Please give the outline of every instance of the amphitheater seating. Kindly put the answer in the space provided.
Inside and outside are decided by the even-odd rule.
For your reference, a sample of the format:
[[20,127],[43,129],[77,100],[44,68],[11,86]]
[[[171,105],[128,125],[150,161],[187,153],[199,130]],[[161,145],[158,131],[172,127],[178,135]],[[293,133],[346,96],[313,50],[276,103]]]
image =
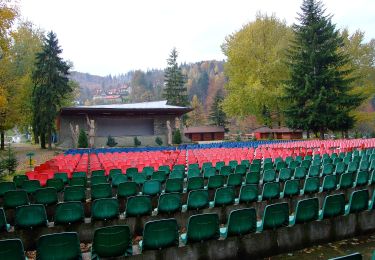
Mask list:
[[0,259],[26,259],[25,256],[23,244],[21,240],[19,239],[8,239],[4,240],[0,240]]
[[64,202],[57,204],[55,211],[54,218],[54,224],[57,225],[68,225],[76,223],[83,223],[84,219],[84,211],[83,204],[79,201],[71,201],[67,202]]
[[77,233],[73,232],[65,232],[63,233],[59,233],[43,235],[39,238],[37,244],[36,253],[37,259],[45,260],[54,259],[58,260],[69,259],[82,259],[82,254],[80,249],[80,245]]
[[231,211],[229,215],[228,221],[226,227],[220,228],[220,235],[225,238],[228,236],[236,236],[245,235],[249,233],[254,232],[256,231],[256,227],[257,221],[256,212],[254,208],[245,208],[243,209],[239,209]]
[[158,220],[147,222],[145,225],[143,233],[143,240],[139,242],[139,244],[141,251],[150,250],[158,250],[169,247],[174,246],[178,246],[179,242],[178,227],[176,219],[164,219],[162,220]]
[[47,216],[45,208],[42,204],[30,204],[32,205],[27,205],[19,206],[16,208],[15,219],[15,227],[18,229],[32,229],[36,227],[45,226],[47,226]]
[[181,239],[184,244],[196,242],[201,242],[212,239],[218,239],[220,235],[219,224],[219,218],[217,214],[213,213],[208,213],[206,214],[199,214],[189,217],[187,228],[187,233],[181,234]]

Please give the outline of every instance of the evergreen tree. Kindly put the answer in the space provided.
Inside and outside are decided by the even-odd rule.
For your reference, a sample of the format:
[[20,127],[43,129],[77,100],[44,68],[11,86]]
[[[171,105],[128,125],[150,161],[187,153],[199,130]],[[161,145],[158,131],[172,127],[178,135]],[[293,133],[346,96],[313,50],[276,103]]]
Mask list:
[[78,140],[78,148],[88,148],[88,139],[87,135],[83,129],[80,129]]
[[221,104],[224,99],[220,92],[218,92],[215,97],[213,102],[209,116],[209,118],[212,124],[217,126],[221,126],[225,127],[226,121],[226,115],[222,108]]
[[178,54],[176,48],[173,48],[167,61],[168,66],[165,70],[164,80],[165,84],[163,95],[164,98],[167,99],[169,105],[184,106],[188,105],[187,90],[185,85],[186,79],[182,72],[181,68],[178,66],[177,61]]
[[55,34],[51,31],[44,40],[42,51],[37,54],[36,57],[35,69],[32,76],[34,85],[32,96],[33,112],[33,125],[34,135],[40,137],[40,143],[42,148],[45,148],[45,143],[47,139],[49,149],[51,147],[52,135],[55,119],[63,101],[68,94],[73,91],[68,78],[70,67],[59,55],[63,52],[58,44],[58,40]]
[[316,133],[320,132],[320,137],[324,139],[324,132],[328,130],[335,130],[339,129],[348,130],[354,125],[354,118],[348,113],[361,103],[362,99],[359,95],[350,94],[352,78],[349,76],[352,70],[343,68],[349,63],[349,57],[341,51],[343,40],[331,21],[331,17],[324,14],[324,9],[323,5],[320,1],[312,0],[304,0],[301,8],[301,12],[298,19],[300,24],[295,24],[293,28],[295,36],[293,43],[288,51],[288,63],[291,78],[285,89],[285,99],[287,108],[285,110],[286,122],[289,127],[296,129],[310,130]]

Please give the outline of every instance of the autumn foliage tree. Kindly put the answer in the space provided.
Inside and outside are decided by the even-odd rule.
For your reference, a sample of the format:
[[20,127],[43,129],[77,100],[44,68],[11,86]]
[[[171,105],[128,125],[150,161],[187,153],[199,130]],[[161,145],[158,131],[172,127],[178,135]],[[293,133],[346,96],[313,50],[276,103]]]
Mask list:
[[206,121],[205,113],[204,111],[203,104],[201,103],[196,95],[194,95],[192,100],[190,104],[190,107],[194,110],[188,113],[187,123],[188,126],[197,126],[204,125]]

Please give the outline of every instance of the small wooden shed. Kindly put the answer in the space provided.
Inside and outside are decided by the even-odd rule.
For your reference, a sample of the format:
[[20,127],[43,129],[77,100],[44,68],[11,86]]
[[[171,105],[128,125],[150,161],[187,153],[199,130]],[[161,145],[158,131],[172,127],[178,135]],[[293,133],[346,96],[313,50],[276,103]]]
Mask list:
[[223,140],[225,131],[224,127],[220,126],[195,126],[193,127],[188,127],[184,128],[184,135],[192,141],[194,142],[203,141]]

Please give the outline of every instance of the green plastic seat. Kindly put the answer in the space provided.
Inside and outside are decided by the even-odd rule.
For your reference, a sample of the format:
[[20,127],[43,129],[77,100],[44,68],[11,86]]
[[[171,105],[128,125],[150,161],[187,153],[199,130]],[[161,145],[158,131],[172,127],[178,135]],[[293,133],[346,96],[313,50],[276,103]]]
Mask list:
[[247,173],[245,181],[246,184],[259,184],[260,180],[260,173],[258,172],[251,172]]
[[152,208],[151,197],[150,197],[146,195],[139,195],[137,196],[132,196],[128,198],[126,206],[126,216],[129,217],[137,217],[147,215],[151,215]]
[[165,192],[167,193],[174,192],[178,192],[182,193],[183,191],[183,179],[181,178],[174,178],[172,179],[167,179],[165,186]]
[[132,245],[132,235],[130,229],[128,225],[113,225],[115,226],[110,226],[99,228],[95,230],[91,250],[91,259],[95,259],[116,257],[127,256],[131,256],[133,252]]
[[48,179],[46,183],[46,187],[51,187],[56,189],[58,191],[56,192],[61,192],[64,188],[64,183],[62,179]]
[[112,182],[112,186],[114,187],[118,187],[120,183],[122,183],[127,182],[128,178],[125,174],[118,174],[114,176],[113,175]]
[[205,162],[203,163],[201,169],[202,167],[202,171],[203,171],[207,168],[209,168],[213,167],[212,162]]
[[170,172],[171,171],[169,165],[161,165],[160,167],[159,165],[158,171],[163,171],[168,175]]
[[152,196],[154,196],[160,193],[161,193],[161,183],[157,180],[149,180],[144,183],[142,189],[142,194]]
[[173,169],[168,178],[171,179],[183,179],[184,177],[184,171],[177,170]]
[[293,215],[289,217],[289,224],[292,226],[296,224],[301,224],[316,220],[318,219],[319,215],[319,202],[318,198],[314,197],[316,198],[309,198],[300,200],[297,202],[296,209]]
[[72,177],[70,180],[70,186],[82,186],[86,187],[87,182],[87,178],[85,177]]
[[197,242],[201,242],[213,239],[218,239],[220,235],[219,226],[219,218],[218,214],[212,213],[207,213],[205,214],[199,214],[190,216],[188,220],[187,229],[187,233],[181,235],[181,239],[184,244],[192,243]]
[[304,179],[306,176],[306,168],[304,167],[297,167],[296,169],[295,167],[294,174],[294,179]]
[[270,200],[275,199],[280,197],[280,184],[277,182],[268,182],[263,185],[263,188],[262,193],[259,198],[259,201],[264,200]]
[[281,197],[289,197],[299,195],[300,191],[299,186],[299,180],[287,180],[285,183],[283,192],[282,193]]
[[108,183],[103,183],[99,184],[93,185],[91,187],[91,199],[92,201],[98,199],[104,198],[108,198],[112,197],[112,189],[110,184]]
[[264,158],[263,164],[264,162],[264,164],[268,163],[272,163],[273,165],[273,161],[272,158]]
[[11,208],[14,209],[19,206],[25,205],[29,204],[29,200],[27,192],[23,190],[13,190],[5,192],[3,199],[3,204],[5,209]]
[[113,175],[122,174],[122,170],[118,168],[113,168],[109,170],[109,177],[111,180]]
[[242,185],[242,176],[241,174],[233,173],[228,176],[227,182],[227,186],[238,187]]
[[362,160],[359,165],[359,171],[367,171],[369,170],[370,162],[365,160],[365,161]]
[[234,160],[229,161],[229,164],[228,165],[233,169],[231,170],[235,170],[236,166],[238,165],[238,161]]
[[299,155],[300,156],[296,156],[295,159],[295,161],[297,161],[301,163],[303,161],[303,157]]
[[320,175],[324,176],[333,174],[335,170],[335,166],[332,164],[324,164],[322,170],[322,174]]
[[185,165],[183,164],[177,164],[175,165],[174,165],[172,170],[180,171],[185,172]]
[[22,189],[24,190],[29,194],[33,194],[36,190],[41,188],[41,186],[39,180],[26,180],[23,182]]
[[282,169],[287,168],[287,164],[283,161],[279,161],[281,162],[277,162],[276,165],[276,171],[278,172]]
[[289,168],[284,168],[280,169],[278,177],[278,181],[283,182],[284,182],[291,179],[292,175],[292,170]]
[[265,170],[263,174],[263,183],[270,182],[274,182],[276,179],[276,171],[272,169],[268,169],[270,170]]
[[113,198],[100,198],[102,199],[97,199],[93,201],[91,208],[92,219],[95,220],[107,220],[114,219],[118,218],[119,214],[119,203],[117,199]]
[[336,176],[332,175],[328,175],[324,177],[322,185],[320,188],[320,192],[327,191],[331,191],[337,189],[337,182],[336,184],[337,179]]
[[213,203],[213,204],[209,205],[213,207],[220,206],[224,206],[234,204],[235,200],[235,191],[233,187],[221,187],[223,188],[219,188],[215,191],[215,195]]
[[347,189],[353,187],[353,173],[344,173],[340,175],[340,177],[338,187],[340,189]]
[[296,161],[291,161],[289,165],[288,164],[288,168],[292,170],[293,172],[296,168],[300,167],[300,162]]
[[187,175],[188,178],[196,177],[200,177],[201,175],[199,168],[192,168],[190,169],[189,167]]
[[274,170],[274,167],[272,162],[265,162],[263,166],[263,173],[268,170]]
[[28,178],[26,175],[15,175],[13,178],[13,182],[15,183],[16,187],[17,188],[21,188],[24,181],[29,179]]
[[275,167],[279,162],[284,162],[282,157],[277,157],[274,159],[274,163]]
[[133,175],[132,180],[138,185],[142,185],[146,182],[147,178],[147,176],[143,173],[137,173]]
[[346,171],[347,166],[346,165],[344,162],[339,162],[336,164],[335,173],[337,175],[339,175],[345,173]]
[[10,226],[7,222],[6,216],[3,208],[0,208],[0,234],[3,231],[9,231],[10,227]]
[[239,164],[241,165],[237,165],[234,171],[235,174],[239,174],[243,176],[245,176],[247,171],[247,169],[246,165]]
[[320,170],[319,166],[314,165],[310,166],[310,167],[308,171],[308,176],[311,177],[315,177],[319,176],[320,172]]
[[[360,253],[357,252],[352,254],[336,257],[328,259],[330,260],[362,260],[362,255]],[[374,259],[374,254],[373,257],[372,259]]]
[[90,180],[91,184],[91,186],[99,184],[108,183],[107,176],[103,176],[105,175],[101,176],[92,176]]
[[126,198],[131,196],[135,196],[137,193],[137,184],[134,182],[123,182],[125,183],[120,183],[117,190],[117,197],[120,198]]
[[216,162],[215,166],[216,170],[220,172],[222,167],[225,166],[225,162],[223,161],[218,161],[220,162]]
[[245,235],[250,233],[254,233],[256,231],[257,223],[257,219],[256,212],[255,208],[246,208],[242,209],[239,209],[231,211],[229,215],[228,221],[226,227],[220,228],[220,235],[223,237],[238,236]]
[[87,176],[86,172],[82,171],[76,171],[78,172],[73,172],[72,174],[72,178],[77,177],[82,177],[87,178]]
[[154,168],[150,166],[147,166],[142,169],[142,173],[147,176],[150,176],[151,177],[154,171]]
[[84,221],[84,209],[83,204],[79,201],[68,201],[70,202],[65,202],[59,203],[56,205],[54,217],[54,224],[57,225],[69,225],[75,223],[83,223]]
[[57,192],[55,188],[48,187],[46,188],[42,188],[35,191],[34,195],[35,203],[38,204],[42,204],[46,206],[49,205],[56,204],[58,201]]
[[324,168],[324,165],[329,164],[333,164],[333,160],[329,157],[325,158],[324,158],[322,163],[323,165]]
[[49,260],[53,259],[55,260],[78,259],[82,259],[82,256],[80,248],[80,243],[77,232],[61,232],[63,233],[58,233],[42,235],[37,241],[36,256],[38,260]]
[[360,171],[356,174],[355,183],[354,181],[354,186],[363,186],[368,184],[369,178],[370,177],[368,171]]
[[95,170],[91,172],[91,177],[98,176],[104,176],[105,175],[105,171],[103,170]]
[[192,178],[188,178],[187,183],[187,192],[194,190],[203,189],[204,187],[204,181],[203,177],[190,177]]
[[283,202],[281,203],[271,204],[266,206],[263,215],[262,221],[258,221],[257,224],[257,231],[260,232],[264,230],[271,229],[275,230],[276,229],[283,226],[288,226],[289,224],[289,207],[287,202]]
[[193,210],[197,210],[201,209],[206,208],[209,206],[209,194],[207,190],[193,190],[189,192],[187,201],[187,205],[183,205],[183,209],[184,211],[187,209]]
[[345,195],[343,194],[333,194],[335,195],[330,195],[326,196],[323,205],[322,210],[319,211],[319,218],[321,219],[330,218],[342,215],[345,213]]
[[139,173],[138,170],[138,168],[132,167],[128,168],[126,170],[126,175],[128,178],[129,179],[133,178],[133,176]]
[[353,161],[349,163],[347,170],[347,172],[355,172],[357,171],[359,167],[359,163],[355,161]]
[[310,168],[311,164],[311,160],[307,159],[304,159],[304,161],[303,159],[300,165],[300,166],[305,168],[307,170]]
[[215,176],[216,174],[216,169],[213,167],[206,167],[208,168],[204,168],[203,175],[203,177],[207,179],[211,177],[211,176]]
[[0,182],[0,197],[3,197],[5,192],[12,190],[16,190],[16,186],[14,182]]
[[258,196],[259,192],[258,189],[258,185],[254,184],[248,184],[241,186],[239,197],[239,203],[248,203],[255,202],[258,200]]
[[12,239],[8,239],[0,240],[0,259],[2,259],[7,260],[5,259],[23,260],[27,259],[25,256],[24,249],[22,241],[18,238],[14,238]]
[[254,162],[250,165],[249,170],[249,172],[252,173],[260,173],[261,171],[261,164],[254,164]]
[[55,173],[54,174],[54,178],[63,180],[64,184],[68,184],[69,180],[68,175],[66,172],[57,172]]
[[63,198],[65,202],[70,201],[82,201],[82,202],[86,201],[86,194],[85,187],[81,186],[67,186],[66,188],[65,186]]
[[320,167],[322,163],[321,159],[317,158],[315,159],[313,159],[312,164],[310,167],[312,166],[316,166],[320,168]]
[[369,195],[369,193],[367,189],[362,189],[364,190],[357,190],[352,192],[350,197],[349,204],[345,206],[345,213],[348,214],[353,213],[357,213],[368,209]]
[[173,247],[171,246],[178,247],[179,244],[178,227],[176,219],[166,219],[150,221],[145,224],[143,232],[143,240],[139,243],[140,245],[141,251],[152,250],[160,250],[164,248]]
[[181,197],[181,193],[166,193],[159,196],[158,205],[157,211],[160,213],[165,213],[169,214],[177,212],[180,212],[182,208]]
[[159,171],[161,170],[154,172],[152,176],[152,180],[156,180],[162,183],[164,183],[166,180],[168,176],[166,172],[164,171]]
[[245,160],[241,160],[241,164],[240,162],[241,165],[245,165],[247,169],[250,167],[250,160],[246,159]]
[[375,183],[375,170],[372,170],[372,171],[369,178],[369,183],[367,184],[371,185]]
[[224,176],[222,175],[213,175],[208,178],[208,183],[206,188],[211,189],[216,189],[224,186]]
[[47,216],[46,211],[44,205],[40,204],[30,204],[32,205],[27,205],[19,206],[16,208],[15,217],[15,225],[16,229],[31,229],[37,227],[43,226],[47,226]]
[[301,194],[311,194],[316,193],[318,192],[320,187],[319,188],[320,183],[319,182],[319,178],[317,177],[310,177],[306,178],[303,189],[302,188]]

